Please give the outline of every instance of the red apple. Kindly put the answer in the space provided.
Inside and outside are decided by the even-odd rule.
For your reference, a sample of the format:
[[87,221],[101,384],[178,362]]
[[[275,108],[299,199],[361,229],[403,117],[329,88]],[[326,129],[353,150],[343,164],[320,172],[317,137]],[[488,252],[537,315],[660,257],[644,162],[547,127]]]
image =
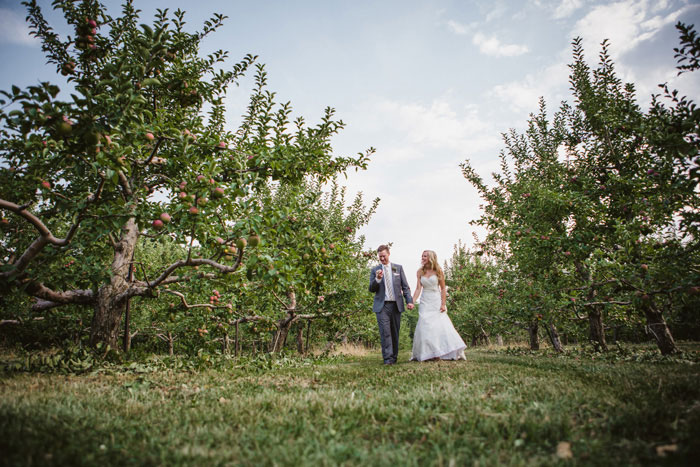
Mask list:
[[159,219],[155,219],[152,224],[153,226],[156,230],[161,230],[164,226],[164,222]]
[[208,202],[208,198],[204,197],[202,197],[198,199],[197,202],[200,206],[204,205]]
[[220,237],[216,237],[215,240],[218,244],[224,244],[225,242],[225,240],[224,239]]
[[213,189],[211,195],[214,198],[220,198],[224,196],[225,192],[225,190],[221,187],[217,187]]
[[183,200],[187,198],[188,197],[187,193],[183,191],[183,192],[178,193],[178,197]]
[[648,265],[646,264],[641,264],[640,266],[643,271],[648,271]]
[[44,180],[44,181],[41,182],[41,186],[44,188],[49,189],[51,189],[51,185],[50,182]]
[[196,178],[197,181],[200,181],[205,180],[206,177],[205,176],[200,174]]
[[160,214],[160,218],[163,222],[164,223],[169,223],[171,220],[171,216],[167,213],[165,212]]
[[187,183],[186,181],[181,181],[179,185],[179,187],[182,191],[186,187]]
[[191,214],[195,215],[199,213],[199,209],[194,206],[193,206],[189,208],[190,215]]
[[219,142],[217,147],[221,149],[226,149],[227,147],[227,143],[223,141]]
[[146,139],[147,139],[151,141],[155,139],[153,133],[149,132],[145,134]]

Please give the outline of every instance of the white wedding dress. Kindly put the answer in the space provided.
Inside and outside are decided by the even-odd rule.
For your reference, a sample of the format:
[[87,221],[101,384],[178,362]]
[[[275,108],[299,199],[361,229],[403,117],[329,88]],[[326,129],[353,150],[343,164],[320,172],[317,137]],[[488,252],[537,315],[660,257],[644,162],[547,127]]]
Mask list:
[[446,360],[454,360],[465,359],[464,351],[466,345],[456,330],[447,313],[440,312],[441,296],[437,275],[433,275],[429,277],[422,276],[420,280],[423,288],[419,308],[419,316],[414,335],[411,360],[423,361],[435,358]]

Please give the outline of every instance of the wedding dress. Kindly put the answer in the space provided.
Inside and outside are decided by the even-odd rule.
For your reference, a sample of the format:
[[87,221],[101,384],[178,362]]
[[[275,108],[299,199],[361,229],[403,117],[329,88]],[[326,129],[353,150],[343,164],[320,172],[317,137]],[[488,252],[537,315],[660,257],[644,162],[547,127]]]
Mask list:
[[441,295],[437,276],[433,275],[429,277],[422,276],[420,280],[423,288],[420,300],[419,315],[413,341],[412,360],[422,361],[437,358],[445,360],[452,360],[465,359],[464,352],[466,345],[456,330],[447,313],[440,311],[441,301]]

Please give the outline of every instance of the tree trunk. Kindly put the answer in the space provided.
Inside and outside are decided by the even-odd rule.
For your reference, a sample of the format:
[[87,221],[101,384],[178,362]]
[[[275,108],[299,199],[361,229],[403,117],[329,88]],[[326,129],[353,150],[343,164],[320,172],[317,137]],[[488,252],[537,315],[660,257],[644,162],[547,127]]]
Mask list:
[[498,346],[503,346],[504,344],[503,338],[499,333],[496,337],[496,341]]
[[534,320],[529,324],[528,329],[530,348],[532,350],[539,350],[540,346],[539,345],[538,328],[538,324],[537,320]]
[[556,328],[552,323],[548,323],[546,327],[550,340],[554,349],[558,352],[563,352],[563,348],[560,340],[558,332]]
[[[589,334],[589,340],[594,346],[597,351],[607,351],[608,349],[605,339],[604,329],[602,321],[601,306],[588,306]],[[579,262],[576,262],[575,265],[579,278],[584,285],[591,285],[591,275],[589,269]],[[598,291],[592,285],[588,290],[586,296],[587,302],[594,302]]]
[[276,353],[282,351],[286,342],[287,336],[293,323],[296,321],[294,317],[290,317],[288,316],[278,322],[278,331],[274,334],[273,344],[271,347],[271,352]]
[[311,326],[312,322],[313,321],[309,320],[307,326],[306,339],[305,348],[305,352],[308,353],[309,349],[309,343],[311,331]]
[[480,326],[481,334],[480,338],[485,345],[490,345],[490,338],[489,336],[483,328],[484,327]]
[[228,355],[229,353],[230,341],[228,332],[225,332],[223,340],[223,353],[224,355]]
[[240,351],[239,330],[239,322],[240,321],[236,320],[235,325],[235,334],[234,351],[234,355],[237,357],[239,355]]
[[127,299],[123,295],[129,288],[128,276],[129,268],[138,238],[138,228],[135,218],[130,218],[125,224],[122,237],[114,249],[114,256],[111,268],[112,276],[110,282],[99,289],[90,331],[90,342],[94,347],[99,343],[107,344],[113,349],[118,349],[119,331],[122,317],[126,310]]
[[593,344],[596,351],[607,351],[608,349],[606,342],[603,323],[602,320],[602,314],[599,306],[593,306],[588,309],[589,331],[589,341]]
[[173,356],[174,354],[174,339],[170,330],[167,334],[168,340],[168,352],[170,356]]
[[651,298],[643,301],[642,306],[647,322],[647,329],[651,332],[655,339],[659,349],[663,355],[671,355],[679,352],[671,333],[661,311],[657,308]]
[[297,351],[300,355],[304,353],[303,330],[303,324],[299,323],[297,330],[296,339],[297,347]]
[[[123,349],[125,353],[129,353],[131,346],[130,319],[130,299],[127,299],[125,312],[124,325],[124,336]],[[128,281],[130,284],[133,280],[133,272],[134,268],[133,263],[133,254],[129,266],[129,270]]]

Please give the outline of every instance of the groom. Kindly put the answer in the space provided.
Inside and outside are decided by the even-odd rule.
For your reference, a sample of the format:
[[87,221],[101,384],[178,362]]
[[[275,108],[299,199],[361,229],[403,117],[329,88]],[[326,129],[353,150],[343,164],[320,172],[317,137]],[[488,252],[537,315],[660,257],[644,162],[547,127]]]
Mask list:
[[371,269],[370,276],[369,291],[375,293],[373,308],[377,318],[380,336],[382,354],[385,365],[395,364],[398,356],[399,333],[401,314],[404,310],[404,299],[406,300],[408,309],[413,309],[413,299],[402,266],[397,264],[393,264],[389,262],[390,251],[388,246],[382,244],[377,250],[379,260],[381,264]]

